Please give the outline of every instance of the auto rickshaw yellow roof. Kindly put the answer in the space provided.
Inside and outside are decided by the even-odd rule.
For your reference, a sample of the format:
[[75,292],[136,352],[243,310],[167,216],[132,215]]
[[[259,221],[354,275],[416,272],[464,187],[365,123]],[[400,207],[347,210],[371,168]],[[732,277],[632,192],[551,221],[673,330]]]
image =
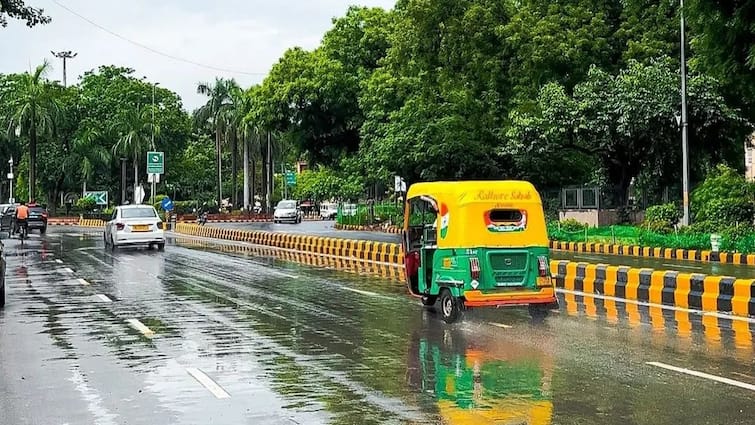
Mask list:
[[477,181],[446,181],[414,183],[407,192],[407,199],[423,196],[428,196],[434,198],[442,197],[448,199],[456,199],[459,205],[480,202],[515,202],[519,204],[542,204],[540,197],[536,189],[530,182],[517,180]]

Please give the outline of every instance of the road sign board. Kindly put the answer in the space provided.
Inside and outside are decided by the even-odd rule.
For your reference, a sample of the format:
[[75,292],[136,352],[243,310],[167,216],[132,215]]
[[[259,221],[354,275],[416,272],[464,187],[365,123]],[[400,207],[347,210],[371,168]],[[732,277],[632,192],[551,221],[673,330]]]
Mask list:
[[159,152],[151,151],[147,153],[147,173],[154,174],[164,174],[164,152]]
[[159,183],[160,181],[160,174],[155,174],[151,173],[149,174],[148,175],[148,183]]
[[161,208],[165,211],[169,211],[173,210],[174,204],[172,200],[170,198],[166,197],[161,202]]
[[88,191],[84,193],[84,198],[88,198],[94,200],[97,205],[108,205],[108,191]]
[[286,182],[287,185],[292,186],[290,185],[295,185],[297,181],[297,177],[295,173],[293,172],[286,172],[285,176]]

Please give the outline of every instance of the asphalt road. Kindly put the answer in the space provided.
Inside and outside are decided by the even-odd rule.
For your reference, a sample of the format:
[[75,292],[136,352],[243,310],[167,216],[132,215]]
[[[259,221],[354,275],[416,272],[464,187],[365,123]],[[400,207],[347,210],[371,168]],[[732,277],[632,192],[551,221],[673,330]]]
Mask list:
[[[650,268],[658,270],[675,270],[686,273],[700,273],[710,275],[721,275],[755,279],[755,267],[751,266],[713,263],[694,262],[679,260],[596,254],[561,251],[552,251],[552,259],[562,259],[566,260],[643,268]],[[334,228],[334,221],[313,221],[296,224],[248,223],[212,223],[208,225],[213,226],[246,230],[265,230],[263,231],[303,234],[351,239],[374,240],[384,242],[400,243],[400,235],[377,232],[366,232],[339,230]]]
[[754,323],[565,295],[560,310],[542,323],[533,323],[524,310],[489,309],[469,311],[462,322],[446,326],[433,311],[426,311],[395,282],[337,270],[317,269],[254,255],[252,250],[231,255],[194,238],[173,239],[163,252],[140,249],[105,250],[99,232],[70,228],[53,230],[43,238],[35,235],[22,246],[16,241],[6,241],[8,303],[0,316],[0,424],[321,424],[445,423],[570,424],[751,424],[755,413]]

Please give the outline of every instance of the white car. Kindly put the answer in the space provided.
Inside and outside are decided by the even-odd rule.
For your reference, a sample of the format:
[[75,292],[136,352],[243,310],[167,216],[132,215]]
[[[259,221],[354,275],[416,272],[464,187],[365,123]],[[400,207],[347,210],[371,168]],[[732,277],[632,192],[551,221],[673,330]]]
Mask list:
[[127,205],[116,207],[110,221],[106,223],[104,234],[104,240],[106,246],[116,247],[128,245],[146,245],[150,247],[157,246],[160,250],[164,249],[165,241],[164,227],[162,221],[154,207],[147,205]]
[[296,200],[282,200],[276,205],[273,217],[273,222],[278,223],[286,221],[293,223],[301,223],[303,216],[302,210],[298,207]]
[[332,220],[337,217],[338,209],[337,205],[333,203],[324,203],[320,205],[320,215],[323,220]]

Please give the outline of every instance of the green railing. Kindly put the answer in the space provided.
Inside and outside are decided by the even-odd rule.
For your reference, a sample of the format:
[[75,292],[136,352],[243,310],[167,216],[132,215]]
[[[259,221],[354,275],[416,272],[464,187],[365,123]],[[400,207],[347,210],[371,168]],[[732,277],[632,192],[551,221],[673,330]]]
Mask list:
[[400,204],[386,202],[384,203],[378,203],[371,205],[364,203],[353,204],[347,203],[339,204],[336,220],[338,224],[347,225],[379,225],[387,223],[396,224],[400,225],[403,221],[403,206]]

